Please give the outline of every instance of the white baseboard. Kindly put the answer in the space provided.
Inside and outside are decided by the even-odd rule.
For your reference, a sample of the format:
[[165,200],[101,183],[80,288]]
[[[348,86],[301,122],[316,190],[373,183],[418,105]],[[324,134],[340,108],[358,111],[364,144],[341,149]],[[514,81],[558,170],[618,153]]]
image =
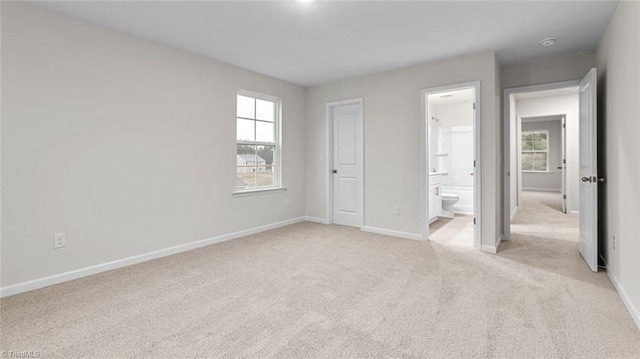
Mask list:
[[393,237],[408,239],[413,240],[422,240],[422,235],[420,234],[405,232],[386,229],[367,226],[362,227],[363,231],[372,233],[381,234]]
[[481,247],[481,251],[489,253],[496,254],[497,252],[497,247],[495,246],[486,245],[482,245]]
[[305,216],[304,219],[305,221],[317,223],[324,224],[330,224],[328,219],[321,218],[317,217],[309,216]]
[[624,290],[620,285],[620,284],[613,274],[607,269],[606,271],[608,276],[618,293],[631,315],[638,329],[640,329],[640,313],[634,305]]
[[525,191],[547,192],[554,192],[561,193],[561,189],[542,188],[528,187],[523,187],[522,190]]
[[0,298],[30,291],[57,284],[100,273],[175,254],[230,240],[258,233],[304,221],[306,217],[299,217],[291,219],[236,232],[217,236],[189,243],[167,248],[146,253],[108,262],[37,279],[15,284],[0,288]]

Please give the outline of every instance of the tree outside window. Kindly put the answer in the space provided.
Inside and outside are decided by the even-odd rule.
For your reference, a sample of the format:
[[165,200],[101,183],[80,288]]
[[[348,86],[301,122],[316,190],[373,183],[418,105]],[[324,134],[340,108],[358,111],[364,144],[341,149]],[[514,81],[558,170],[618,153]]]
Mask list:
[[548,172],[548,131],[527,131],[522,133],[522,171],[531,172]]

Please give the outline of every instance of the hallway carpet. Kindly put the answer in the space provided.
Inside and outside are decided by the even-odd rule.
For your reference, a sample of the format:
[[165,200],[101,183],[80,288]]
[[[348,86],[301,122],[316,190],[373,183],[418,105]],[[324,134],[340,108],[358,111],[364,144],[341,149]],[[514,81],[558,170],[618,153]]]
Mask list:
[[[470,248],[392,238],[342,226],[302,223],[2,299],[2,350],[40,352],[42,358],[123,358],[134,357],[157,358],[196,357],[225,358],[427,358],[637,358],[640,352],[640,333],[604,272],[592,273],[578,254],[575,230],[562,227],[565,220],[548,219],[550,224],[529,224],[526,207],[518,216],[527,217],[514,226],[514,240],[503,245],[498,255],[485,254]],[[542,212],[530,216],[543,216]]]

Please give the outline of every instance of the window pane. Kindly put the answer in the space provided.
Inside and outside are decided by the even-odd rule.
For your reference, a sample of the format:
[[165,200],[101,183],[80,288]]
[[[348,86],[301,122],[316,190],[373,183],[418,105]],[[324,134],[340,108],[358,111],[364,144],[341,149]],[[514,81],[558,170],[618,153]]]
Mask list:
[[247,145],[237,144],[237,168],[236,189],[248,189],[256,187],[256,145]]
[[534,144],[533,149],[536,150],[540,150],[544,151],[547,150],[547,138],[546,133],[541,133],[539,134],[538,135],[536,141]]
[[256,122],[252,120],[248,120],[237,118],[237,141],[255,141],[255,131],[254,127]]
[[257,187],[270,187],[274,186],[274,177],[273,166],[259,166],[256,174],[257,182]]
[[256,99],[256,118],[261,120],[273,122],[275,115],[275,104],[274,102]]
[[528,151],[526,150],[532,150],[532,143],[531,135],[528,133],[523,133],[522,136],[522,150]]
[[537,153],[522,153],[522,169],[525,171],[547,171],[547,153],[541,152],[542,153]]
[[237,117],[255,118],[255,99],[249,97],[238,95],[237,98]]
[[242,190],[243,189],[250,189],[256,187],[256,178],[255,167],[237,167],[236,185],[236,189]]
[[[257,150],[255,145],[251,145],[239,144],[237,146],[237,155],[238,161],[255,161],[256,151]],[[243,163],[238,162],[238,166],[252,165],[254,164]]]
[[263,142],[275,142],[275,123],[256,121],[256,141]]
[[264,161],[263,164],[266,165],[273,165],[273,162],[275,150],[275,146],[257,146],[258,163],[259,162]]

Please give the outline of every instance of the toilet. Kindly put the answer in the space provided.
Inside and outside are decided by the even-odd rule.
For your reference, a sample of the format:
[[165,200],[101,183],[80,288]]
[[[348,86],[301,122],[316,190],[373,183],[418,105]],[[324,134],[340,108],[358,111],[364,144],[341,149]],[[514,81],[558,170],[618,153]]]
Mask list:
[[443,193],[441,197],[442,199],[442,210],[440,216],[446,218],[454,218],[454,204],[458,202],[459,200],[459,195],[455,194],[451,194]]

